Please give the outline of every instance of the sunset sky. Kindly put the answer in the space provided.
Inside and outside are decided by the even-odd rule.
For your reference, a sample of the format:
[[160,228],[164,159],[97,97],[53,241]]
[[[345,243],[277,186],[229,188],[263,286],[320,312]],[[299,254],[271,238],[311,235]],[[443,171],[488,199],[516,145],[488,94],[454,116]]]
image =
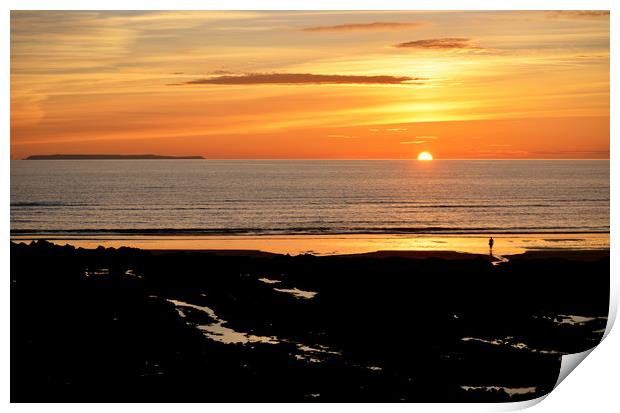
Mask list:
[[600,11],[532,12],[385,12],[241,11],[219,12],[66,12],[11,12],[11,159],[19,159],[32,154],[69,153],[94,153],[200,155],[210,158],[412,158],[427,150],[436,158],[609,158],[609,13]]

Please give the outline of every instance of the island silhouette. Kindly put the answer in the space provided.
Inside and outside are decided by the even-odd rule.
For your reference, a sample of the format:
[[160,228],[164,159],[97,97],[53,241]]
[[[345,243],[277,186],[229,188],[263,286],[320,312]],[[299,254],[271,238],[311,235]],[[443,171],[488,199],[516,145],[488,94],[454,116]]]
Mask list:
[[175,156],[146,154],[130,155],[110,154],[51,154],[49,155],[33,155],[29,156],[24,160],[166,160],[170,159],[175,160],[200,159],[206,159],[201,156]]

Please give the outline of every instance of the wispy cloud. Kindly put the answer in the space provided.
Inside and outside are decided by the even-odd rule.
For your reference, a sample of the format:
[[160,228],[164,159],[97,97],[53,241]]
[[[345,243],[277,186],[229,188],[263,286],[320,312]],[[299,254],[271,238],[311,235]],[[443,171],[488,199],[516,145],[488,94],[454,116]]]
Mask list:
[[302,73],[250,73],[241,75],[229,75],[209,77],[200,79],[191,80],[185,83],[192,85],[206,84],[225,85],[277,84],[417,84],[412,82],[424,79],[404,76],[399,76],[381,75],[375,76],[353,75],[333,75]]
[[302,28],[301,31],[314,32],[337,32],[360,31],[375,31],[398,30],[417,28],[427,24],[423,22],[373,22],[371,23],[365,23],[347,24],[327,26],[318,26]]
[[[405,141],[401,141],[400,144],[421,144],[425,143],[430,140],[431,141],[440,139],[436,136],[414,136],[416,137],[412,139],[414,140]],[[405,129],[399,129],[402,130],[407,130]]]
[[545,151],[531,151],[530,153],[532,154],[545,156],[550,155],[576,156],[587,155],[605,155],[609,156],[610,150],[604,149],[602,150],[567,150]]
[[211,72],[212,75],[232,75],[235,73],[227,70],[225,70],[219,69]]
[[334,134],[332,135],[328,135],[329,138],[333,138],[350,139],[359,139],[359,137],[358,136],[344,135],[338,134]]
[[424,39],[400,43],[393,46],[401,48],[429,49],[434,50],[452,50],[456,49],[461,50],[484,50],[484,49],[472,43],[471,39],[465,38],[437,38],[433,39]]
[[609,18],[610,14],[609,10],[559,10],[555,11],[550,11],[546,14],[550,18],[556,18],[579,19],[600,19]]
[[471,150],[467,153],[475,153],[478,157],[499,156],[505,156],[509,157],[520,156],[524,156],[530,154],[530,151],[520,150]]

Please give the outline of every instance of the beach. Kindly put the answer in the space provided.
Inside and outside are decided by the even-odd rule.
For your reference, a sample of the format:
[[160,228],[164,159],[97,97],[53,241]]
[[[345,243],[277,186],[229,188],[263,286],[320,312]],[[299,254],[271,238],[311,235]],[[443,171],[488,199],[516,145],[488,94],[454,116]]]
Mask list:
[[609,250],[542,250],[504,256],[504,262],[485,254],[445,251],[384,251],[336,255],[290,255],[254,250],[144,250],[124,247],[87,249],[41,241],[29,244],[11,243],[11,401],[153,402],[284,401],[354,402],[512,401],[536,398],[549,392],[557,380],[561,355],[589,350],[601,340],[606,325],[609,293]]
[[[280,254],[300,254],[309,253],[315,255],[356,254],[377,251],[404,251],[408,250],[423,251],[443,251],[447,250],[477,254],[489,254],[489,234],[473,234],[446,235],[428,234],[414,235],[392,234],[289,235],[233,236],[126,236],[114,235],[102,236],[74,235],[70,236],[64,235],[53,237],[34,237],[30,235],[12,235],[11,240],[15,242],[29,242],[39,239],[45,239],[61,245],[69,244],[85,248],[96,248],[100,245],[107,247],[118,248],[124,246],[153,250],[259,250]],[[546,251],[553,250],[572,251],[598,249],[609,249],[609,233],[598,234],[578,233],[545,233],[543,234],[492,234],[495,241],[495,254],[504,255],[519,254],[534,250]]]
[[589,351],[605,337],[610,305],[610,125],[610,10],[32,10],[10,12],[10,166],[6,180],[10,191],[10,327],[10,402],[343,403],[402,403],[517,402],[543,398],[556,386],[564,356]]
[[12,161],[11,168],[11,377],[12,401],[158,402],[432,402],[519,401],[548,394],[557,380],[562,355],[588,350],[600,342],[606,326],[609,301],[609,161],[475,160],[437,160],[429,163],[394,160],[95,160]]
[[[108,235],[62,234],[54,236],[37,236],[12,234],[11,240],[15,242],[30,242],[34,240],[43,239],[62,245],[67,244],[85,248],[95,248],[99,246],[118,248],[124,246],[153,250],[258,250],[281,254],[298,254],[309,253],[316,255],[354,254],[388,250],[443,251],[447,250],[475,254],[489,254],[488,233],[467,233],[463,234],[368,234],[300,235],[226,235],[212,236],[154,235],[130,235],[112,234]],[[519,254],[534,250],[570,251],[600,249],[609,249],[609,233],[533,233],[493,234],[495,254],[504,255]]]

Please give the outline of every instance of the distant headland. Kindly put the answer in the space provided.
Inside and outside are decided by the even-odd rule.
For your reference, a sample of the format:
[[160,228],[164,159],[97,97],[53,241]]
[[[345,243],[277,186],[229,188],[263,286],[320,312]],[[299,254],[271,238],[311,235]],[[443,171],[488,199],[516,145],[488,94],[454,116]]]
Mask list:
[[177,156],[155,155],[151,154],[135,155],[105,154],[53,154],[51,155],[33,155],[29,156],[24,160],[170,160],[205,159],[203,156]]

